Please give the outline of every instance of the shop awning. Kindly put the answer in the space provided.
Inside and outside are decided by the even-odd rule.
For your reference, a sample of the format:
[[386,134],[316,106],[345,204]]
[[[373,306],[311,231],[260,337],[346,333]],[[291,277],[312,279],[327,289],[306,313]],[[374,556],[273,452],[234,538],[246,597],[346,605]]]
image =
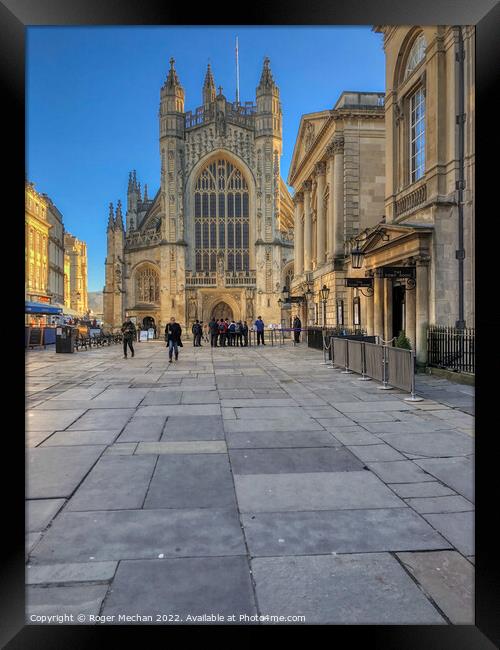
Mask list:
[[62,309],[54,305],[43,303],[25,301],[25,313],[42,314],[51,314],[53,315],[62,313]]

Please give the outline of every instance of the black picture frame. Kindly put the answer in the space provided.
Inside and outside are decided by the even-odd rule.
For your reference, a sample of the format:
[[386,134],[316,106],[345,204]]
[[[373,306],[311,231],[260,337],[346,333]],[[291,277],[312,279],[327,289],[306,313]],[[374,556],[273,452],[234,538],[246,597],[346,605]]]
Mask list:
[[[24,209],[24,101],[25,27],[31,25],[185,25],[194,19],[198,25],[244,24],[248,25],[463,24],[476,24],[476,146],[477,154],[476,211],[484,215],[496,215],[494,196],[498,182],[495,163],[497,130],[488,127],[495,115],[492,99],[496,91],[499,48],[500,5],[494,0],[456,0],[452,2],[429,0],[395,2],[390,0],[338,2],[323,0],[307,4],[294,0],[280,0],[272,4],[200,4],[192,14],[185,5],[149,0],[48,0],[0,0],[0,64],[3,96],[4,151],[8,152],[8,166],[4,173],[4,214],[9,218],[9,241],[14,237],[18,243],[8,246],[9,268],[24,268],[24,226],[17,216]],[[500,589],[498,585],[498,536],[492,533],[498,507],[495,490],[497,470],[494,449],[495,435],[478,435],[476,442],[476,626],[345,626],[327,630],[331,640],[337,640],[345,633],[350,645],[388,650],[447,650],[486,650],[500,644]],[[18,435],[24,425],[24,417],[17,427],[5,428],[4,457],[13,469],[13,477],[3,471],[5,543],[2,559],[0,644],[11,649],[50,648],[82,648],[115,642],[120,633],[130,639],[138,628],[143,645],[151,630],[146,628],[91,626],[54,627],[26,626],[24,620],[24,439]],[[489,423],[497,397],[493,372],[497,370],[481,343],[500,321],[491,311],[491,302],[480,298],[491,287],[490,278],[496,276],[492,255],[477,256],[476,287],[477,370],[476,375],[476,429],[479,433],[492,434]],[[24,367],[20,352],[8,373],[10,395],[24,404]],[[15,273],[9,279],[9,312],[15,321],[23,308],[22,273]],[[491,243],[488,224],[479,219],[476,229],[476,250],[489,250]],[[161,628],[153,631],[166,634],[171,631]],[[17,412],[21,421],[22,405]]]

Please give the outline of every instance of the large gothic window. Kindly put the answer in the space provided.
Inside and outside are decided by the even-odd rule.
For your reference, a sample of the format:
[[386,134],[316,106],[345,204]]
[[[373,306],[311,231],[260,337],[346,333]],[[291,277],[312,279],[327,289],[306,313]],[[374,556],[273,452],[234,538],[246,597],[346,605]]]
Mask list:
[[217,252],[224,254],[224,268],[229,271],[249,271],[249,194],[247,184],[240,170],[227,160],[219,159],[208,164],[199,175],[195,188],[194,202],[195,244],[195,271],[215,272],[217,267]]
[[159,302],[159,273],[152,266],[146,266],[138,270],[136,274],[136,302],[150,304]]

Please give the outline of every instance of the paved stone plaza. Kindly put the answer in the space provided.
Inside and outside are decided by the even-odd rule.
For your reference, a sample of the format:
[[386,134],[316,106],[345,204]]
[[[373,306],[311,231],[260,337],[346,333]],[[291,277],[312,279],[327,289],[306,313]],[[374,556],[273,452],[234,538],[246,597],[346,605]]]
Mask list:
[[380,384],[321,365],[322,353],[304,347],[194,348],[187,341],[177,363],[168,364],[164,342],[137,343],[135,359],[123,360],[121,345],[63,355],[47,349],[27,353],[27,617],[63,614],[82,615],[92,625],[91,615],[116,616],[153,616],[152,622],[192,622],[188,615],[218,614],[239,623],[241,615],[302,617],[288,622],[346,624],[472,624],[474,571],[474,445],[473,388],[428,376],[417,377],[417,392],[426,399],[417,403],[405,402],[406,392],[379,390]]

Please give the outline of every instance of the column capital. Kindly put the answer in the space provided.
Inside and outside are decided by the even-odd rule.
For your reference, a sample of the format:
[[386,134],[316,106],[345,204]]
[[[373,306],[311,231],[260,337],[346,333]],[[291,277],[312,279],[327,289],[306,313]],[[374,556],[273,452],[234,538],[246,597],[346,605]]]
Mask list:
[[326,173],[326,162],[322,161],[319,162],[315,164],[314,171],[316,175],[317,176],[324,176]]
[[415,262],[417,267],[420,266],[420,267],[427,266],[429,265],[431,260],[430,256],[425,255],[415,256]]
[[296,192],[292,198],[293,203],[296,205],[303,203],[304,199],[304,197],[303,192],[299,191],[300,192]]
[[303,184],[302,189],[301,191],[305,193],[306,192],[310,193],[312,189],[312,181],[310,180],[305,180]]
[[329,158],[333,156],[338,153],[342,153],[344,149],[344,136],[338,134],[333,137],[326,149],[326,154]]

